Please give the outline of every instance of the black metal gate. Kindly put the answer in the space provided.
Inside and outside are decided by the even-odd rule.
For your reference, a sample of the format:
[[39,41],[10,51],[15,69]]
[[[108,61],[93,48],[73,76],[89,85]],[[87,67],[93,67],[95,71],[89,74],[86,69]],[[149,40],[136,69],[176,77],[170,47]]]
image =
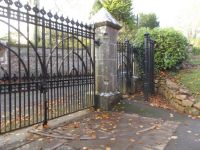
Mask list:
[[133,83],[135,72],[135,65],[134,60],[135,62],[134,56],[135,58],[134,53],[136,50],[133,46],[133,45],[129,43],[128,39],[127,41],[123,42],[118,42],[117,45],[117,68],[117,73],[118,83],[119,91],[124,94],[126,93],[131,94],[133,91]]
[[148,33],[147,33],[143,36],[145,37],[144,40],[144,100],[147,101],[149,100],[149,96],[153,94],[154,94],[154,43],[155,43],[150,37]]
[[10,131],[42,122],[46,124],[48,120],[52,119],[93,106],[94,105],[95,81],[95,71],[94,58],[95,54],[94,49],[94,29],[89,25],[65,18],[38,8],[36,6],[32,8],[27,4],[23,5],[18,1],[14,2],[11,0],[0,0],[0,25],[1,29],[0,40],[0,134]]
[[[139,49],[140,48],[135,47],[127,41],[123,42],[125,43],[117,43],[117,48],[118,54],[117,58],[118,70],[117,74],[119,91],[124,94],[126,93],[131,94],[133,93],[134,85],[135,82],[133,80],[137,79],[136,72],[136,64],[135,60],[136,54]],[[139,68],[143,68],[144,74],[143,73],[144,89],[144,97],[145,101],[148,101],[150,94],[151,96],[154,92],[154,42],[150,37],[148,33],[144,35],[144,61],[140,62],[141,63]]]

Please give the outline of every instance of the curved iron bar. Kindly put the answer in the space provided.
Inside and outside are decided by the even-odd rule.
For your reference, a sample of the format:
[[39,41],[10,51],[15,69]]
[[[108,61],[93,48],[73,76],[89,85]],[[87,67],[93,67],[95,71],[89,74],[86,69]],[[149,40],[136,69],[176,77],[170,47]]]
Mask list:
[[8,49],[10,51],[17,57],[18,57],[19,60],[22,64],[24,68],[27,75],[28,77],[28,69],[26,67],[25,63],[23,61],[16,52],[9,47],[1,43],[0,42],[0,46],[1,46]]
[[[87,69],[84,61],[77,53],[73,52],[74,55],[75,54],[81,61],[85,70],[86,73]],[[72,54],[73,53],[70,53],[69,54],[69,55],[66,55],[62,61],[59,66],[59,72],[60,70],[62,66],[61,66],[65,61],[67,58],[68,57],[69,58],[70,54],[71,54]],[[74,66],[73,67],[74,69]]]
[[58,47],[63,41],[68,39],[73,38],[77,39],[77,40],[84,48],[89,56],[90,60],[90,61],[92,64],[92,68],[94,68],[94,63],[92,59],[91,54],[90,54],[88,49],[87,46],[85,46],[81,40],[74,36],[69,36],[71,37],[67,37],[62,40],[51,50],[50,55],[47,59],[47,69],[48,67],[48,66],[50,59],[52,56],[52,55],[56,49],[57,47],[58,49]]
[[43,64],[41,59],[37,51],[36,50],[36,49],[31,41],[29,40],[28,39],[25,35],[16,28],[13,26],[7,23],[7,22],[0,19],[0,21],[6,24],[11,27],[22,35],[29,43],[32,47],[34,51],[35,52],[37,57],[38,57],[41,67],[42,67],[42,63]]
[[5,74],[8,76],[8,73],[0,63],[0,67],[1,69],[4,73]]

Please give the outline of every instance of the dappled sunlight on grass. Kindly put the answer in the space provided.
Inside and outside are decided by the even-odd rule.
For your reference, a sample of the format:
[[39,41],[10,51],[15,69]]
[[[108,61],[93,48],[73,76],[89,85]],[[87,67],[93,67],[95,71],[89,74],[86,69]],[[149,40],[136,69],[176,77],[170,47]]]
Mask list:
[[184,70],[182,70],[175,74],[177,75],[174,76],[178,83],[182,84],[183,85],[188,88],[191,92],[197,99],[198,100],[200,100],[200,68],[199,67],[190,69]]

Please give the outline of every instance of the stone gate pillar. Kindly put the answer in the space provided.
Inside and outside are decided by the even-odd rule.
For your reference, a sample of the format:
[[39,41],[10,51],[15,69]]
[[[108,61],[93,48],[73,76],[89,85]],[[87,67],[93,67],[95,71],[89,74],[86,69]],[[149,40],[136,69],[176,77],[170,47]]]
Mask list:
[[119,101],[120,97],[120,93],[118,92],[117,77],[117,38],[120,27],[121,28],[119,24],[106,9],[103,8],[90,20],[94,23],[95,27],[95,40],[99,40],[99,44],[96,44],[95,49],[95,60],[96,88],[96,103],[100,109],[105,110],[110,110],[113,105]]

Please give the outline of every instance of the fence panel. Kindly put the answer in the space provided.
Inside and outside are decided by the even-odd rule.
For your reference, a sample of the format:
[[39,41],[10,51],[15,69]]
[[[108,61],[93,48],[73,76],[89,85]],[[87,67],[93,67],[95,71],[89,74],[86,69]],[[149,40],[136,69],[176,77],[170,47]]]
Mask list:
[[154,42],[150,37],[148,33],[145,34],[144,43],[144,51],[145,49],[144,54],[144,100],[147,101],[149,100],[149,96],[153,94],[154,94]]
[[117,52],[118,50],[117,62],[118,72],[117,70],[118,83],[119,91],[124,94],[127,93],[131,94],[134,91],[132,91],[134,84],[133,86],[134,81],[133,83],[135,72],[135,59],[134,52],[137,50],[127,41],[123,42],[124,43],[118,42],[117,45]]
[[3,133],[42,122],[46,124],[48,120],[52,119],[74,112],[94,106],[95,80],[95,69],[94,58],[95,54],[94,49],[94,29],[89,25],[81,23],[77,21],[71,20],[36,7],[31,8],[28,4],[23,5],[18,1],[7,0],[3,1],[0,1],[0,24],[1,28],[0,43],[0,134]]

